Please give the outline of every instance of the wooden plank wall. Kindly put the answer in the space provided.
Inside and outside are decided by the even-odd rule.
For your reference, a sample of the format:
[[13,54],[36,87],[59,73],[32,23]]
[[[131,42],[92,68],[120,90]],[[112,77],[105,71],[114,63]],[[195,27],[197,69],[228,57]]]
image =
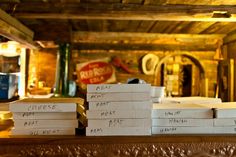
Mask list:
[[[142,57],[146,54],[151,51],[120,51],[90,50],[72,50],[72,55],[70,67],[70,79],[73,79],[72,75],[74,70],[77,63],[80,63],[101,58],[119,56],[125,64],[126,63],[136,74],[128,74],[121,69],[116,68],[116,72],[117,82],[125,83],[128,78],[132,77],[136,77],[144,80],[149,83],[154,84],[154,76],[150,75],[144,75],[140,67]],[[45,81],[48,87],[54,87],[56,64],[56,57],[57,49],[42,49],[34,53],[33,51],[30,55],[29,68],[29,83],[32,82],[33,77],[37,77],[37,81]],[[200,59],[206,70],[206,76],[209,80],[209,91],[208,96],[213,97],[215,93],[215,86],[217,79],[217,68],[218,62],[213,60],[213,57],[215,53],[214,51],[194,51],[193,54]],[[170,53],[173,53],[174,51],[152,51],[150,52],[155,54],[161,58]],[[195,85],[197,84],[195,81]]]
[[28,86],[29,86],[34,83],[37,88],[38,86],[38,82],[41,81],[45,82],[45,86],[49,87],[53,87],[55,82],[56,63],[56,55],[57,50],[55,49],[40,49],[42,50],[31,51],[29,57],[29,65],[28,76]]
[[[116,72],[117,82],[120,82],[125,83],[128,78],[133,77],[141,78],[142,79],[149,83],[153,84],[154,82],[154,76],[152,75],[147,75],[143,74],[141,67],[140,68],[142,58],[145,54],[149,53],[153,53],[161,58],[170,53],[173,53],[177,51],[123,51],[115,51],[93,50],[74,50],[72,54],[73,67],[72,68],[78,63],[80,63],[88,61],[102,58],[106,57],[110,57],[119,56],[122,60],[125,63],[133,70],[135,71],[135,74],[128,74],[122,70],[116,68]],[[218,62],[212,59],[215,53],[214,51],[195,51],[193,52],[192,52],[195,56],[199,58],[200,62],[204,65],[206,72],[206,76],[209,80],[209,91],[208,95],[212,98],[215,94],[215,87],[217,80],[217,68]],[[195,81],[195,85],[199,83],[198,82],[196,83]]]

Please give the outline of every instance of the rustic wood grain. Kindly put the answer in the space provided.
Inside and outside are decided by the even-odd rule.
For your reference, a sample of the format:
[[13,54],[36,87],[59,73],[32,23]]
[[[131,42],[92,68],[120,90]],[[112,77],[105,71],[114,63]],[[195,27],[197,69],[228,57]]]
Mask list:
[[199,34],[208,28],[212,25],[216,23],[217,22],[191,22],[189,26],[187,27],[186,28],[186,29],[182,31],[182,33],[193,34]]
[[[145,13],[141,11],[109,11],[111,12],[105,11],[106,12],[100,11],[98,11],[94,12],[90,11],[88,12],[66,13],[16,13],[16,17],[20,19],[52,19],[50,20],[57,19],[74,19],[72,20],[84,19],[95,20],[93,19],[100,20],[106,20],[104,19],[111,20],[147,20],[168,21],[198,21],[198,22],[202,21],[209,22],[207,21],[232,22],[236,22],[236,18],[221,17],[223,18],[212,18],[212,14],[213,15],[212,11],[209,12],[196,14],[183,12],[181,13],[171,13],[173,12],[165,13],[147,12]],[[236,17],[236,14],[231,14],[232,17]]]
[[235,136],[219,135],[220,136],[198,135],[192,135],[188,136],[184,135],[172,135],[168,136],[128,136],[124,137],[120,136],[108,137],[86,137],[70,136],[60,137],[56,136],[52,137],[51,136],[45,137],[21,137],[1,138],[0,143],[0,154],[4,156],[4,155],[13,156],[80,156],[84,157],[89,156],[95,156],[102,157],[115,156],[120,157],[127,156],[149,156],[172,157],[174,156],[179,157],[203,157],[227,157],[236,155],[236,149],[235,151],[236,143]]
[[228,44],[235,41],[236,39],[236,32],[235,31],[229,34],[223,38],[224,44]]
[[113,44],[105,43],[81,43],[77,44],[73,44],[75,45],[73,47],[79,50],[125,50],[123,51],[132,50],[137,50],[156,51],[173,51],[177,50],[188,51],[214,51],[218,48],[217,45],[209,44],[205,44],[203,45],[198,43],[194,44],[192,43],[191,45],[190,43],[184,44],[174,45],[166,43],[160,44],[129,44],[117,43]]
[[[147,0],[71,0],[67,1],[63,0],[54,4],[52,0],[23,1],[13,0],[4,0],[1,7],[10,14],[17,18],[27,26],[28,26],[36,33],[35,40],[56,40],[57,36],[60,42],[70,42],[70,37],[68,33],[70,31],[63,26],[73,27],[73,30],[78,31],[97,31],[101,32],[105,31],[118,32],[145,32],[168,33],[186,33],[190,34],[201,33],[211,34],[214,33],[227,34],[233,32],[235,29],[234,25],[236,13],[235,1],[231,0],[226,1],[220,0],[208,0],[204,1],[196,0]],[[214,11],[223,12],[228,16],[217,18],[212,18]],[[47,29],[41,29],[45,27]]]
[[88,32],[76,31],[72,33],[72,42],[90,42],[99,41],[104,42],[102,41],[118,40],[122,40],[124,39],[133,41],[133,42],[144,39],[147,40],[155,40],[156,43],[163,43],[163,41],[168,41],[172,43],[176,43],[180,44],[177,40],[184,42],[193,42],[191,41],[197,42],[201,42],[212,41],[216,42],[221,39],[226,35],[222,34],[172,34],[152,33],[139,33],[111,32]]
[[[235,26],[233,25],[226,25],[229,23],[225,22],[218,22],[214,24],[209,27],[200,33],[205,34],[205,33],[212,34],[213,34],[217,32],[222,33],[227,33],[225,34],[231,33],[229,32],[235,30]],[[226,31],[229,33],[224,32]],[[231,29],[233,30],[230,30]]]
[[140,25],[139,26],[136,30],[136,32],[151,32],[149,31],[155,23],[155,21],[140,21]]
[[9,39],[14,40],[23,44],[24,44],[30,48],[36,48],[35,44],[33,41],[33,35],[34,35],[33,31],[28,28],[25,26],[20,22],[16,19],[9,15],[4,11],[0,9],[0,33],[3,37],[4,36]]

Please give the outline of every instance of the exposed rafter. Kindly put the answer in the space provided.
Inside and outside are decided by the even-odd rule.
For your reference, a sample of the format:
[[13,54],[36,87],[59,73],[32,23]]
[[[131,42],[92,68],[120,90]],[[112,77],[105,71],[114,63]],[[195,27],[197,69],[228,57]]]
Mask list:
[[36,48],[36,47],[33,41],[33,37],[34,33],[32,31],[22,24],[17,20],[9,15],[7,13],[0,9],[0,35],[1,35],[11,40],[13,40],[23,44],[30,48]]
[[1,3],[20,3],[20,0],[1,0]]
[[[175,4],[164,4],[166,5],[159,4],[155,4],[155,5],[151,4],[147,5],[139,4],[126,3],[126,0],[122,0],[122,3],[81,3],[83,2],[79,3],[78,2],[74,3],[70,2],[71,3],[47,3],[34,1],[22,2],[18,5],[20,5],[19,11],[21,12],[25,11],[30,12],[40,12],[40,10],[35,10],[36,7],[36,9],[45,8],[49,8],[54,9],[57,7],[62,8],[66,11],[74,12],[79,11],[135,11],[139,12],[139,11],[143,12],[144,11],[161,13],[176,12],[200,13],[204,13],[216,11],[227,11],[231,13],[236,13],[236,9],[235,11],[236,5],[236,1],[234,4],[230,5],[214,5],[210,4],[202,5],[197,5]],[[27,8],[23,8],[26,7],[27,5]]]
[[[179,42],[184,42],[189,43],[193,42],[195,43],[200,41],[201,42],[216,44],[217,40],[221,40],[225,35],[219,34],[212,34],[214,35],[208,34],[170,34],[150,33],[135,33],[115,32],[83,32],[79,31],[77,32],[73,32],[71,41],[75,43],[86,42],[104,41],[108,41],[113,40],[113,41],[124,40],[134,40],[136,41],[141,40],[145,40],[158,42],[158,40],[166,40],[178,43]],[[174,39],[173,41],[170,39]]]
[[195,51],[214,51],[218,48],[217,45],[218,41],[221,41],[224,35],[212,35],[200,34],[202,35],[194,34],[169,34],[147,33],[135,33],[101,32],[73,32],[71,41],[75,44],[77,49],[84,50],[145,50],[149,51],[168,50],[172,50]]
[[99,20],[145,20],[166,21],[203,21],[208,22],[212,21],[219,22],[236,22],[236,14],[231,14],[230,18],[226,17],[216,18],[211,18],[213,17],[213,13],[198,13],[194,14],[184,13],[146,13],[136,12],[135,14],[128,12],[122,12],[118,11],[116,12],[112,11],[114,12],[99,13],[99,15],[96,11],[96,13],[88,12],[89,13],[84,12],[72,14],[70,13],[20,13],[16,14],[17,19],[18,18],[25,19],[74,19]]
[[79,50],[118,50],[125,51],[132,50],[136,50],[143,51],[141,50],[150,51],[173,51],[177,50],[186,51],[214,51],[218,48],[217,47],[216,45],[209,44],[211,45],[205,44],[204,45],[196,43],[192,45],[190,44],[181,45],[163,44],[122,44],[124,43],[120,44],[99,43],[81,43],[79,44],[74,44],[74,46],[73,47]]
[[[211,6],[205,5],[157,5],[125,4],[127,3],[119,4],[121,3],[115,4],[91,4],[78,3],[74,4],[63,4],[62,6],[58,5],[59,8],[63,8],[64,13],[58,12],[51,13],[43,12],[45,13],[34,11],[35,10],[40,10],[41,5],[36,5],[40,8],[32,10],[21,10],[14,15],[18,18],[31,19],[31,18],[40,19],[91,19],[116,20],[147,20],[170,21],[221,21],[236,22],[236,6],[230,5],[215,5]],[[49,3],[47,7],[52,7]],[[31,8],[29,5],[26,7]]]
[[223,42],[224,44],[228,44],[232,42],[235,42],[236,40],[236,32],[235,31],[229,34],[223,38]]

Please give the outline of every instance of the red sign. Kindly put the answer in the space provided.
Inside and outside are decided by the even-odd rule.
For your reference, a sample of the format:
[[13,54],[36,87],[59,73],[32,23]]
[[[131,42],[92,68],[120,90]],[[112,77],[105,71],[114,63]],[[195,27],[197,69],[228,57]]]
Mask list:
[[100,61],[95,61],[97,62],[92,62],[87,64],[83,67],[80,69],[78,73],[80,82],[84,83],[85,84],[97,84],[104,83],[108,80],[113,76],[113,72],[114,72],[113,68],[109,63]]

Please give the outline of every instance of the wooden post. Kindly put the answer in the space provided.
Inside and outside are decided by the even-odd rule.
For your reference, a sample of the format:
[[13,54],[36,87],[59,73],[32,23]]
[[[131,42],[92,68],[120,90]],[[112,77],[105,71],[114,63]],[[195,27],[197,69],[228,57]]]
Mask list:
[[229,101],[233,102],[234,100],[234,59],[230,59],[229,64],[230,64],[229,67],[229,79],[228,77],[229,83],[229,90],[228,88],[229,92]]
[[204,96],[207,97],[208,97],[208,78],[205,78],[204,81],[204,88],[205,86],[204,91]]

